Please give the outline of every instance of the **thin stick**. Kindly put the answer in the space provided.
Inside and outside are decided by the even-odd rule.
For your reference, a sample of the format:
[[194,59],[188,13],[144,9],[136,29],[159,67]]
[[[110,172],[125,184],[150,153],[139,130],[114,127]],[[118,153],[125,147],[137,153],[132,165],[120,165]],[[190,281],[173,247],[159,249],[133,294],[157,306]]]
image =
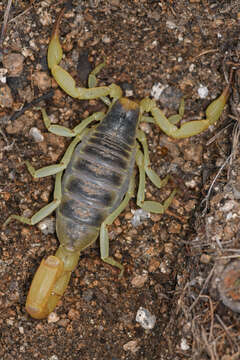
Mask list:
[[239,349],[238,344],[236,342],[231,336],[226,325],[224,323],[218,314],[216,314],[216,317],[220,324],[224,330],[230,343],[232,346],[235,345],[238,352]]
[[232,157],[232,152],[227,158],[223,164],[222,164],[213,181],[212,182],[210,187],[206,196],[202,201],[201,204],[206,203],[205,207],[202,212],[202,216],[205,216],[206,212],[207,212],[209,200],[212,189],[216,181],[223,169],[231,159]]
[[212,276],[215,269],[215,265],[214,265],[205,281],[200,292],[198,296],[190,307],[189,310],[190,311],[194,310],[193,309],[196,305],[203,293],[203,292],[205,289]]
[[8,0],[8,3],[6,9],[4,13],[4,19],[1,33],[0,40],[0,57],[2,57],[2,51],[3,43],[7,27],[8,19],[12,3],[12,0]]

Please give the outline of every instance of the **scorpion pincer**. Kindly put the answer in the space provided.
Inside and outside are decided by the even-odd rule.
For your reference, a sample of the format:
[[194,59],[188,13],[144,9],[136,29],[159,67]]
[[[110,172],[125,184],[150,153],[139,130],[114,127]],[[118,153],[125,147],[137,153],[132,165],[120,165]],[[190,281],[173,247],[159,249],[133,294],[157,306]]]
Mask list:
[[[62,58],[62,50],[59,40],[59,24],[64,12],[63,8],[54,27],[48,50],[48,64],[53,76],[61,88],[72,97],[80,99],[94,99],[99,98],[110,107],[106,115],[102,112],[93,114],[71,130],[63,126],[51,124],[45,110],[41,108],[44,123],[49,131],[60,136],[74,137],[59,164],[47,166],[36,170],[27,162],[27,167],[33,177],[38,178],[51,175],[56,175],[53,201],[44,207],[30,218],[16,215],[11,215],[5,222],[5,226],[14,218],[25,224],[34,225],[56,210],[56,230],[60,245],[55,255],[42,261],[33,279],[26,303],[26,310],[33,317],[39,319],[44,318],[55,309],[69,282],[71,274],[77,266],[81,251],[94,242],[100,234],[100,251],[102,260],[120,269],[120,276],[123,272],[123,266],[109,255],[109,243],[107,227],[114,221],[127,205],[134,192],[135,183],[134,166],[136,161],[139,172],[139,183],[137,195],[137,205],[146,211],[161,214],[168,208],[177,190],[173,190],[163,204],[153,201],[145,201],[145,174],[158,189],[167,183],[168,177],[162,180],[150,167],[149,154],[145,134],[138,128],[141,121],[147,121],[152,122],[159,126],[164,133],[175,138],[183,138],[198,134],[206,129],[218,120],[222,112],[228,97],[229,84],[220,96],[207,107],[205,119],[186,122],[179,127],[175,125],[177,117],[167,119],[154,100],[146,98],[138,103],[123,97],[121,88],[114,84],[106,86],[97,87],[96,75],[105,64],[101,64],[89,75],[88,88],[76,87],[74,79],[59,64]],[[98,125],[88,127],[93,122],[99,121]],[[179,110],[178,122],[182,115]],[[148,112],[152,116],[143,116]]]

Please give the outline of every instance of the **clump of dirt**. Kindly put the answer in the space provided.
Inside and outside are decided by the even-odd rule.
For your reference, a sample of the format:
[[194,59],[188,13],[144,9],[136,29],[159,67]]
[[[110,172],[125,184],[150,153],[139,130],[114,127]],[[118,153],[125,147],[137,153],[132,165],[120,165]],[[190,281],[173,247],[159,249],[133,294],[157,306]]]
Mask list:
[[[221,119],[201,135],[182,140],[174,140],[161,133],[157,126],[145,122],[143,129],[147,135],[152,167],[162,178],[170,173],[172,179],[164,189],[156,189],[151,183],[147,182],[146,197],[150,200],[164,201],[174,188],[179,189],[170,208],[164,215],[141,216],[136,223],[135,211],[137,207],[134,199],[109,229],[111,254],[125,265],[125,276],[118,280],[118,271],[100,260],[98,242],[81,254],[79,265],[61,302],[48,319],[39,321],[31,319],[25,311],[26,296],[34,274],[42,258],[54,253],[59,243],[53,229],[54,215],[50,216],[46,225],[30,226],[12,221],[6,229],[0,228],[0,330],[0,358],[4,360],[19,359],[105,359],[118,360],[239,359],[239,315],[224,305],[219,294],[219,283],[224,267],[239,256],[240,224],[239,186],[240,174],[239,151],[239,71],[235,71],[232,83],[232,94]],[[86,87],[87,72],[105,59],[106,65],[98,76],[98,85],[121,84],[127,94],[140,99],[157,93],[159,105],[168,116],[176,113],[181,97],[185,97],[185,119],[203,118],[208,104],[222,92],[232,67],[239,67],[239,29],[240,10],[238,1],[175,0],[158,2],[149,0],[129,1],[75,1],[62,20],[61,28],[64,56],[61,65]],[[54,178],[33,180],[23,162],[29,160],[36,169],[60,161],[69,141],[48,133],[44,126],[40,112],[34,106],[45,106],[52,122],[72,128],[91,113],[105,109],[101,101],[80,101],[71,98],[59,89],[47,68],[46,55],[53,24],[64,2],[39,1],[15,1],[11,7],[4,39],[1,43],[0,100],[0,202],[1,224],[11,214],[30,216],[52,199]],[[140,308],[149,316],[146,323],[154,323],[153,327],[145,328],[135,320]],[[5,4],[0,4],[1,19],[6,11]]]

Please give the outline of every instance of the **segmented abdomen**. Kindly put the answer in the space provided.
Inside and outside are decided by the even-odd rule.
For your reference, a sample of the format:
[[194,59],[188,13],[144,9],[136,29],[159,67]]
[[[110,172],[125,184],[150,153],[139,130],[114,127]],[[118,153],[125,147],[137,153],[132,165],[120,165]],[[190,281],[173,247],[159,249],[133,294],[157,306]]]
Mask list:
[[109,214],[111,214],[119,205],[128,188],[133,169],[135,157],[135,141],[128,145],[121,138],[115,134],[105,133],[101,132],[101,123],[99,128],[91,131],[89,135],[77,146],[74,152],[70,163],[64,175],[62,186],[62,200],[57,213],[57,232],[60,243],[69,248],[82,250],[96,240],[101,224]]

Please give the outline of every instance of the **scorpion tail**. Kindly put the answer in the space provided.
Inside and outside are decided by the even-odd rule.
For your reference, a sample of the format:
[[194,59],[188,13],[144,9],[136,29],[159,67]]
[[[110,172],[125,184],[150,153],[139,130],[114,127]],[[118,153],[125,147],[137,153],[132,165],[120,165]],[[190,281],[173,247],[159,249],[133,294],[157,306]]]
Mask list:
[[72,271],[76,268],[80,254],[80,252],[71,252],[61,245],[54,256],[50,256],[45,260],[43,259],[34,277],[27,297],[26,306],[26,310],[33,318],[42,319],[46,317],[53,311],[68,285]]

